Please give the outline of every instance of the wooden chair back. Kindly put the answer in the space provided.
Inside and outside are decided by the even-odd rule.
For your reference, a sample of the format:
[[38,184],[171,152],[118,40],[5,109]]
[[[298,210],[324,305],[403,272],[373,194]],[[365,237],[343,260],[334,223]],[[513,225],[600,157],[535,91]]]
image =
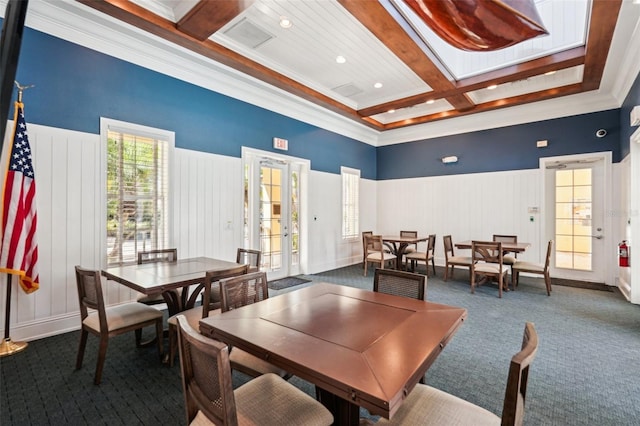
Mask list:
[[96,270],[86,269],[79,266],[75,266],[76,281],[78,293],[81,317],[81,321],[85,320],[89,313],[87,308],[96,310],[98,314],[101,333],[108,330],[105,309],[100,271]]
[[232,278],[226,279],[220,281],[221,305],[222,312],[224,312],[261,301],[268,298],[268,293],[267,276],[265,272],[255,272]]
[[[384,250],[383,239],[381,235],[366,235],[365,238],[365,249],[369,249],[368,250],[382,253]],[[382,259],[382,254],[381,257]]]
[[[400,231],[400,237],[404,237],[417,238],[418,236],[418,232],[416,231]],[[415,249],[417,250],[417,244],[412,244],[411,246]]]
[[504,235],[494,234],[493,237],[493,242],[498,242],[517,243],[517,235]]
[[486,241],[472,241],[472,258],[474,263],[481,261],[489,263],[498,263],[502,267],[503,261],[502,242]]
[[252,249],[238,248],[237,251],[236,263],[249,265],[249,272],[255,272],[259,271],[260,267],[261,257],[261,251]]
[[187,424],[191,424],[199,410],[214,424],[234,425],[238,424],[235,400],[234,396],[228,346],[219,341],[203,336],[191,327],[184,315],[179,315],[177,319],[178,329],[178,339],[183,390],[185,401]]
[[375,271],[373,289],[376,292],[407,297],[419,300],[425,300],[427,279],[425,275],[402,271],[377,268]]
[[435,247],[436,235],[431,233],[428,237],[427,244],[427,258],[432,258],[435,254]]
[[455,256],[453,242],[452,244],[452,239],[451,235],[446,235],[444,236],[443,237],[443,242],[445,254],[445,259],[449,260],[448,259]]
[[[209,303],[203,303],[202,305],[203,311],[202,318],[207,318],[210,310],[211,311],[219,308],[221,304],[220,285],[219,284],[220,280],[238,276],[241,276],[249,273],[249,264],[244,264],[233,268],[219,271],[217,270],[206,272],[204,283],[198,287],[203,293],[202,301],[209,301]],[[196,298],[198,289],[196,291]]]
[[171,248],[169,249],[161,249],[145,251],[138,252],[138,257],[137,264],[160,262],[177,262],[177,248]]
[[527,385],[529,368],[536,355],[538,347],[538,336],[533,323],[527,322],[525,326],[522,346],[520,351],[512,357],[509,370],[502,415],[502,425],[514,425],[519,426],[523,424]]

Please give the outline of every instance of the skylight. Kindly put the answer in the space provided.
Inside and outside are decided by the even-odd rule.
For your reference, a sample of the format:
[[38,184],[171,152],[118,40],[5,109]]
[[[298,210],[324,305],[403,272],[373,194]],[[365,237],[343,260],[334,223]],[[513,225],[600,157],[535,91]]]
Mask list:
[[459,80],[566,50],[585,45],[591,0],[534,0],[538,11],[544,25],[549,32],[548,36],[541,36],[504,49],[490,52],[471,52],[458,49],[448,44],[433,32],[402,0],[389,0],[455,79]]

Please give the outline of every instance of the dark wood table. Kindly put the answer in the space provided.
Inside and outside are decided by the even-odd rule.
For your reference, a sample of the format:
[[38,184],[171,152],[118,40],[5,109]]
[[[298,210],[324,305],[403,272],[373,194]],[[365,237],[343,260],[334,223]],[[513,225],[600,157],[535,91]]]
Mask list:
[[384,243],[390,248],[392,253],[396,255],[397,259],[396,265],[396,269],[402,269],[402,259],[407,247],[411,244],[416,244],[420,242],[427,241],[428,237],[415,237],[397,236],[387,235],[382,237]]
[[[531,243],[522,242],[516,243],[506,242],[502,242],[503,252],[507,252],[520,253],[526,251],[526,249],[530,247]],[[472,240],[467,240],[469,241],[464,241],[455,243],[455,247],[459,249],[472,249]]]
[[[102,270],[102,274],[108,279],[115,281],[146,295],[162,293],[168,306],[169,316],[192,307],[187,305],[187,286],[202,283],[207,271],[231,269],[240,265],[234,262],[204,257],[192,258],[180,259],[175,262],[163,262],[136,264],[113,267]],[[170,290],[182,289],[181,296],[175,297],[176,293]]]
[[223,341],[264,359],[315,385],[318,399],[333,412],[336,424],[359,424],[359,407],[364,407],[372,413],[389,418],[394,414],[408,394],[419,381],[461,325],[467,314],[466,309],[327,283],[317,283],[311,286],[267,299],[264,301],[200,320],[200,331],[205,335]]

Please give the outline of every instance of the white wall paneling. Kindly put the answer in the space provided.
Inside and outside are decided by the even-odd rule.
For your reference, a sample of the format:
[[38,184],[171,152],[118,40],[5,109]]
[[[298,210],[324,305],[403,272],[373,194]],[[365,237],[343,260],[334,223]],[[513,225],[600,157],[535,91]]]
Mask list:
[[[417,230],[420,235],[436,233],[435,261],[439,265],[444,265],[443,235],[451,234],[454,242],[473,239],[491,240],[493,234],[514,234],[519,236],[519,240],[531,242],[531,248],[518,257],[528,261],[541,262],[546,248],[541,245],[539,214],[529,214],[528,207],[540,207],[541,185],[540,175],[538,169],[528,170],[391,180],[378,182],[377,187],[377,209],[378,221],[375,231],[384,234],[396,235],[401,230]],[[530,221],[530,216],[534,216],[534,222]]]

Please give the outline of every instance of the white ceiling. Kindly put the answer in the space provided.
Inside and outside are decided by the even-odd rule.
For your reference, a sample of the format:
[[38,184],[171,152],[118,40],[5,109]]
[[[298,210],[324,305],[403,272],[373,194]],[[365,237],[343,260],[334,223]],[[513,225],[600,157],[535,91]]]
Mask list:
[[[619,107],[640,69],[640,5],[632,4],[632,0],[623,1],[600,87],[596,90],[524,105],[382,131],[345,118],[336,112],[256,78],[139,29],[72,0],[42,0],[29,3],[27,25],[63,38],[287,115],[375,145],[394,143],[589,112]],[[429,92],[433,89],[339,2],[331,0],[257,0],[253,5],[228,22],[208,39],[270,69],[350,109],[358,110]],[[500,85],[494,91],[482,87],[468,92],[468,97],[476,104],[578,83],[582,80],[584,67],[580,65],[561,70],[553,75],[540,74]],[[576,34],[585,34],[579,19],[570,19],[574,14],[582,17],[591,2],[585,0],[538,0],[541,16],[553,15],[546,28],[562,28],[561,41],[574,46]],[[410,107],[375,114],[370,117],[382,124],[454,110],[453,106],[443,97],[430,104],[422,102]],[[194,0],[135,0],[136,4],[171,22],[179,22],[198,1]],[[495,60],[513,61],[516,53],[499,51],[492,59],[472,60],[455,58],[445,63],[453,69],[457,61],[463,65],[462,73],[478,72],[477,67],[490,67]],[[525,52],[559,48],[549,45],[549,38],[531,41],[532,46],[523,46]],[[256,47],[248,47],[245,43],[257,34],[269,38]],[[279,26],[280,16],[287,16],[294,24],[288,30]],[[335,59],[339,55],[346,57],[346,63],[338,64]],[[463,67],[470,64],[476,67],[476,72]],[[373,88],[376,82],[382,83],[382,88]],[[3,11],[7,0],[0,0]]]

